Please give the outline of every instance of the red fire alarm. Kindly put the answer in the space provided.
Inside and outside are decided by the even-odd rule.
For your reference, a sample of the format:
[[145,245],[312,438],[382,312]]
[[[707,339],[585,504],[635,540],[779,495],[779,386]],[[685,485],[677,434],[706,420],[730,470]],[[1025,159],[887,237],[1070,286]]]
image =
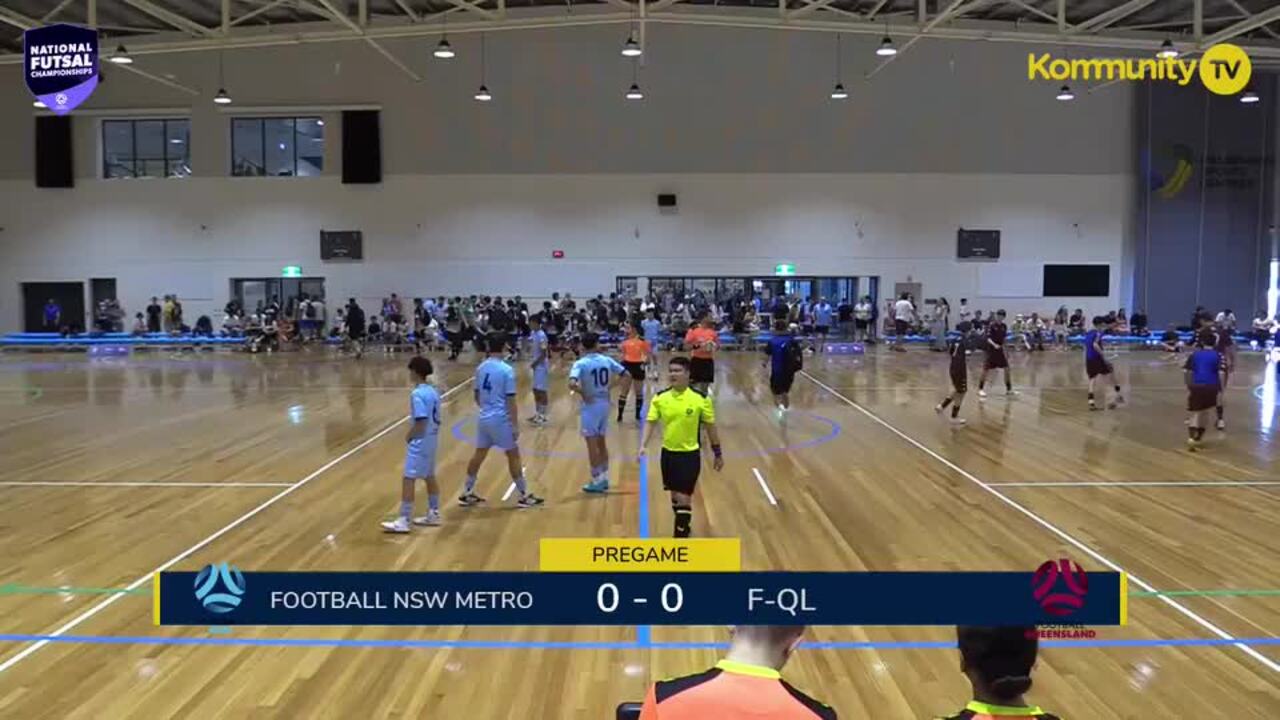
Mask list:
[[564,250],[553,250],[552,255],[553,259],[563,259],[565,255]]

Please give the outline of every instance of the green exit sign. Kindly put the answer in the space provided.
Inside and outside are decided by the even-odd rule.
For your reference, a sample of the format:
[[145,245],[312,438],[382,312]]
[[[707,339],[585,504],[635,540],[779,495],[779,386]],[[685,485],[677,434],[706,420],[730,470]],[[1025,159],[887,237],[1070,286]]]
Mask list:
[[775,276],[793,276],[797,273],[794,264],[781,263],[776,265],[775,266]]
[[282,268],[281,277],[294,278],[302,277],[302,268],[299,266],[286,266]]

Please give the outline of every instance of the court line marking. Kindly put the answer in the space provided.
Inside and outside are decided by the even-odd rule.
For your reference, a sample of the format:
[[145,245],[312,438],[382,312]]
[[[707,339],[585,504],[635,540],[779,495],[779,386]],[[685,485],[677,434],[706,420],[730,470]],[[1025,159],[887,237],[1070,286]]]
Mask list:
[[240,488],[249,487],[289,487],[292,483],[282,482],[273,483],[231,482],[220,483],[214,482],[131,482],[45,481],[2,481],[0,486],[27,486],[50,487],[62,486],[77,487],[91,487],[95,486],[110,487],[236,487]]
[[[1116,572],[1125,573],[1130,581],[1149,592],[1157,592],[1156,588],[1123,568],[1075,538],[948,459],[903,432],[874,413],[802,370],[800,374],[875,422],[968,480],[1091,557]],[[1161,594],[1159,600],[1224,640],[1235,641],[1233,636],[1178,602]],[[1280,673],[1280,664],[1274,661],[1245,644],[1234,642],[1235,646],[1274,672]]]
[[774,495],[767,484],[759,469],[753,467],[752,470],[759,484],[771,505],[778,506],[778,503]]
[[[501,498],[502,502],[506,502],[512,494],[516,488],[515,482],[511,481],[507,489]],[[527,471],[526,467],[522,465],[521,472],[522,478]]]
[[[87,636],[20,634],[0,634],[0,642],[47,642],[119,645],[135,644],[144,645],[249,646],[286,647],[376,647],[432,649],[564,649],[575,650],[598,649],[724,649],[730,647],[727,642],[703,641],[574,641],[448,640],[301,638],[194,637],[131,636]],[[1225,640],[1217,638],[1062,639],[1040,641],[1040,647],[1075,649],[1116,647],[1161,647],[1241,645],[1280,646],[1280,637],[1256,637]],[[955,640],[941,641],[824,641],[802,642],[801,648],[823,650],[957,649]]]
[[[198,551],[326,472],[330,469],[383,437],[409,420],[409,416],[405,415],[298,481],[294,483],[212,534],[136,580],[124,588],[127,593],[151,581],[154,575],[164,571]],[[124,597],[122,593],[111,595],[13,656],[0,664],[0,674],[7,670],[36,652],[54,639],[60,637]],[[474,378],[468,378],[440,395],[442,400],[471,383]]]
[[1280,482],[1266,481],[1231,481],[1213,482],[1191,481],[1182,482],[1176,481],[1144,481],[1086,482],[995,482],[987,484],[993,487],[1209,487],[1218,486],[1231,487],[1280,486]]

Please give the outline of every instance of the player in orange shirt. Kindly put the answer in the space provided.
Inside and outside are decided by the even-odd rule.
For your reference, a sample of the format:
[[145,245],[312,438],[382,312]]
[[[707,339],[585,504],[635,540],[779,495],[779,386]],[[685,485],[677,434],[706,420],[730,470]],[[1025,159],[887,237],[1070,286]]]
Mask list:
[[690,383],[693,388],[704,394],[708,394],[708,388],[714,381],[715,374],[714,355],[719,336],[714,326],[714,320],[709,312],[702,316],[700,325],[689,329],[686,334],[684,344],[691,352]]
[[649,688],[639,720],[695,720],[751,718],[774,720],[836,720],[837,714],[833,709],[808,696],[783,680],[779,672],[800,643],[805,626],[734,626],[728,655],[713,668],[701,673],[659,682]]
[[646,377],[646,367],[652,351],[650,344],[639,336],[638,326],[629,322],[626,326],[627,337],[621,344],[622,364],[626,371],[619,384],[618,408],[616,421],[621,424],[629,392],[634,386],[635,404],[635,417],[638,424],[641,420],[644,401],[644,384]]

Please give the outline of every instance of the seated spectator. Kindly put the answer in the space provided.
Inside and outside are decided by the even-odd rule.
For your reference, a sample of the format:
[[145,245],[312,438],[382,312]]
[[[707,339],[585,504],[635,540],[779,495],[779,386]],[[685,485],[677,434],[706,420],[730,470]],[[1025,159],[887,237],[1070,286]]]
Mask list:
[[143,313],[140,312],[135,314],[134,325],[133,323],[132,334],[135,336],[145,335],[148,331],[148,325],[147,321],[144,317]]
[[1031,672],[1037,658],[1038,642],[1034,627],[992,627],[962,626],[957,629],[961,659],[961,670],[971,682],[973,698],[962,711],[939,720],[1009,720],[1031,718],[1046,720],[1057,720],[1057,717],[1027,703],[1023,696],[1032,686]]
[[1259,347],[1265,347],[1266,341],[1270,337],[1271,333],[1272,322],[1268,319],[1265,311],[1259,309],[1252,323],[1252,339],[1257,343]]
[[1080,334],[1084,332],[1084,324],[1085,322],[1083,310],[1078,307],[1072,314],[1068,322],[1068,329],[1071,334]]
[[1130,330],[1133,335],[1146,337],[1150,334],[1148,327],[1148,317],[1140,308],[1130,318]]
[[1172,353],[1179,353],[1182,348],[1182,344],[1173,324],[1169,324],[1166,330],[1162,335],[1161,340],[1161,347],[1166,351]]
[[713,668],[700,673],[655,683],[646,694],[640,720],[661,720],[763,718],[774,720],[795,720],[834,719],[838,716],[833,709],[809,697],[783,680],[779,672],[799,645],[805,626],[736,626],[732,629],[730,647],[725,657]]
[[212,322],[208,315],[201,315],[197,320],[193,335],[197,337],[212,337],[213,333]]
[[239,337],[243,335],[243,318],[233,313],[225,315],[221,333],[222,337]]

